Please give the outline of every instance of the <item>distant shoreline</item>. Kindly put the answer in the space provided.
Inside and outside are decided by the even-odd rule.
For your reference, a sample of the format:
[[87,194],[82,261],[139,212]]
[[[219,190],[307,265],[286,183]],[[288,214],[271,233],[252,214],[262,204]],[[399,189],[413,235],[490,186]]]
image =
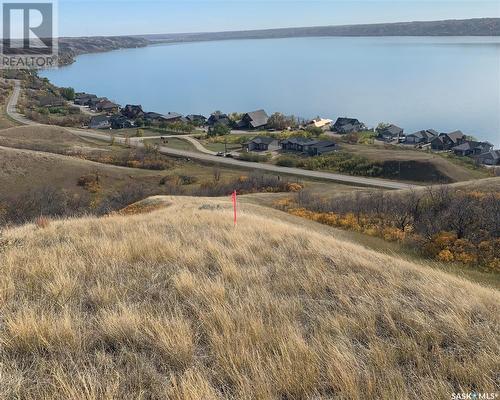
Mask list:
[[475,18],[477,19],[433,21],[425,21],[390,23],[351,25],[284,28],[240,31],[207,32],[189,33],[155,34],[116,36],[76,37],[63,37],[59,39],[59,65],[65,65],[72,64],[78,55],[103,52],[120,49],[145,47],[155,44],[171,44],[228,40],[261,39],[322,37],[495,37],[500,36],[500,18]]

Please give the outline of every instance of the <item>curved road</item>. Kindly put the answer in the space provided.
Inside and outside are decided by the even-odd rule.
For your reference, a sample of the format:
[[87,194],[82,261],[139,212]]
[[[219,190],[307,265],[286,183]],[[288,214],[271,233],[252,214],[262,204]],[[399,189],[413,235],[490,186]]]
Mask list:
[[[247,169],[264,171],[276,174],[299,176],[300,177],[324,180],[353,185],[374,187],[385,189],[408,189],[416,186],[406,183],[374,178],[358,177],[326,172],[305,170],[296,168],[282,167],[270,164],[246,162],[229,158],[217,157],[203,147],[199,142],[192,138],[188,139],[197,149],[201,146],[200,152],[187,151],[174,149],[163,146],[159,146],[159,152],[163,154],[178,157],[188,158],[205,162]],[[7,105],[7,113],[11,118],[24,125],[40,125],[19,114],[16,109],[21,89],[19,80],[13,80],[15,85],[13,93]],[[90,130],[70,128],[65,128],[70,132],[79,136],[111,142],[114,136]],[[129,141],[130,145],[140,148],[144,147],[143,140],[148,139],[148,136],[143,138],[133,138]],[[125,138],[114,137],[114,141],[121,144],[125,144],[126,140]]]

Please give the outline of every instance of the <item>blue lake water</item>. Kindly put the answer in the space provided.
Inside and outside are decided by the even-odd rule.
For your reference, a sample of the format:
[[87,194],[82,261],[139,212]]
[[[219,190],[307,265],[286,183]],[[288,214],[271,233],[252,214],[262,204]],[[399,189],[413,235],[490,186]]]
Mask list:
[[105,96],[121,104],[142,104],[145,109],[162,113],[170,111],[208,114],[216,110],[241,112],[263,108],[269,113],[279,111],[305,118],[351,116],[358,118],[373,127],[380,122],[392,122],[404,128],[406,133],[429,128],[443,131],[460,130],[500,146],[500,38],[398,38],[301,38],[207,42],[153,46],[80,56],[73,65],[40,73],[59,86],[71,86],[78,90]]

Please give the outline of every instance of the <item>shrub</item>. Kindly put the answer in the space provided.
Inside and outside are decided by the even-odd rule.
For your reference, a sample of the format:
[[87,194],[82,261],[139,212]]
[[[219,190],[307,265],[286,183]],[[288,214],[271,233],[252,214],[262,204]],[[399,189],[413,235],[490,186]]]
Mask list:
[[37,228],[41,229],[45,229],[49,227],[50,225],[50,219],[46,217],[42,216],[38,217],[37,217],[34,222]]

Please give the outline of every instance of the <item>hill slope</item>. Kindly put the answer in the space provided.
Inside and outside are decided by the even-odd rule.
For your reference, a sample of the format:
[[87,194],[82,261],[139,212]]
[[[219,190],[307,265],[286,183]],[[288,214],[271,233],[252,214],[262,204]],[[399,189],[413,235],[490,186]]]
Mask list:
[[231,202],[221,199],[167,198],[150,200],[132,209],[153,208],[159,203],[166,207],[148,214],[55,222],[44,229],[29,225],[5,232],[0,238],[0,306],[3,312],[0,327],[0,398],[50,399],[135,398],[212,399],[395,398],[450,398],[452,392],[493,391],[498,367],[500,298],[497,292],[422,266],[360,247],[279,219],[279,213],[252,205],[242,205],[239,227],[233,228]]

